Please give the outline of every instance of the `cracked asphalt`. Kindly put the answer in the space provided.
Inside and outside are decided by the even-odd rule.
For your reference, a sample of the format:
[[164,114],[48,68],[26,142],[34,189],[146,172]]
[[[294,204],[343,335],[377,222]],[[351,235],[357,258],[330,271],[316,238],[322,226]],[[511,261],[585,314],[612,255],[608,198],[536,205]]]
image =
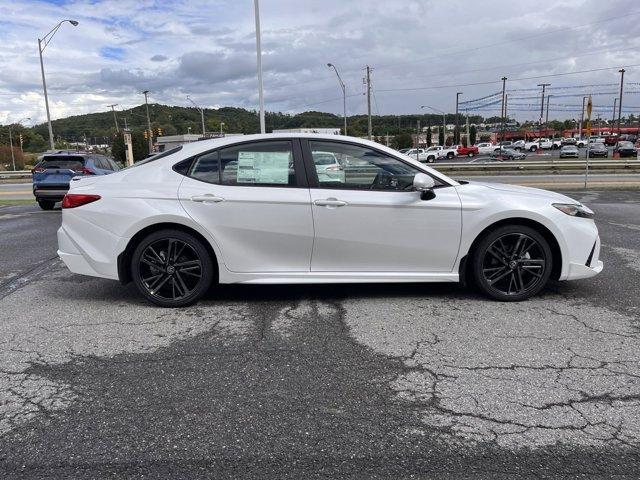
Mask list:
[[59,211],[40,212],[29,206],[0,208],[0,478],[635,478],[640,467],[640,192],[591,191],[568,193],[595,209],[603,243],[604,273],[593,279],[551,285],[541,296],[523,303],[494,303],[456,285],[226,286],[214,289],[199,305],[180,310],[157,309],[142,302],[131,285],[69,274],[55,257]]

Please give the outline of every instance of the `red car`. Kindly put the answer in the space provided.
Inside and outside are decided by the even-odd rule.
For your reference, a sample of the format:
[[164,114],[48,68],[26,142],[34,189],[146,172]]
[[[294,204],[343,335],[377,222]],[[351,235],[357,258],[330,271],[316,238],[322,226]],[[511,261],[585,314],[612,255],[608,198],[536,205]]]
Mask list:
[[464,147],[466,146],[460,145],[456,145],[455,147],[457,151],[457,155],[461,156],[465,156],[474,157],[472,156],[478,155],[479,151],[478,147],[474,145],[475,146]]

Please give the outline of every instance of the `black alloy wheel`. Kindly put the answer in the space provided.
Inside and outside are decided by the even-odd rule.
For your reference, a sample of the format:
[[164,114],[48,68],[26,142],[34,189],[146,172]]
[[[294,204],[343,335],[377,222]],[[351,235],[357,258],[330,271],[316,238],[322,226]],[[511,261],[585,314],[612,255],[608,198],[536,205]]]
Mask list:
[[152,234],[145,238],[137,247],[132,257],[132,277],[138,289],[146,299],[157,305],[164,307],[177,307],[184,306],[194,303],[205,294],[212,282],[213,276],[213,264],[210,254],[201,241],[188,233],[177,230],[163,230]]
[[493,230],[480,241],[472,259],[472,274],[476,284],[482,292],[493,298],[504,301],[517,301],[526,299],[536,294],[547,284],[552,268],[552,255],[548,242],[542,235],[532,228],[521,225],[510,225]]

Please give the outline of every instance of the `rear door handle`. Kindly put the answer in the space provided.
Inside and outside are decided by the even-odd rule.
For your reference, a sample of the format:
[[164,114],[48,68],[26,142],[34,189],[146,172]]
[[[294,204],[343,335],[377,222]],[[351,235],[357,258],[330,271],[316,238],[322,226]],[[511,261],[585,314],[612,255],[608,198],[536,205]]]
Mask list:
[[320,200],[316,200],[315,199],[314,204],[318,206],[337,207],[340,207],[348,205],[347,202],[339,200],[335,198],[328,198],[326,199]]
[[207,203],[216,203],[223,202],[224,198],[220,197],[211,194],[207,194],[203,195],[192,196],[190,200],[194,202]]

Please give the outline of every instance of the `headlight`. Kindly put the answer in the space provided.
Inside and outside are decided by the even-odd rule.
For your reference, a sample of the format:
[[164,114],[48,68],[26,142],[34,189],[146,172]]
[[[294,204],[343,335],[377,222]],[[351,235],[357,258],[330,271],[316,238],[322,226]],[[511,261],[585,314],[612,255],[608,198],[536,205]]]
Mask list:
[[587,218],[593,218],[594,212],[587,207],[583,205],[579,204],[566,204],[554,203],[553,206],[564,213],[570,216],[576,217]]

